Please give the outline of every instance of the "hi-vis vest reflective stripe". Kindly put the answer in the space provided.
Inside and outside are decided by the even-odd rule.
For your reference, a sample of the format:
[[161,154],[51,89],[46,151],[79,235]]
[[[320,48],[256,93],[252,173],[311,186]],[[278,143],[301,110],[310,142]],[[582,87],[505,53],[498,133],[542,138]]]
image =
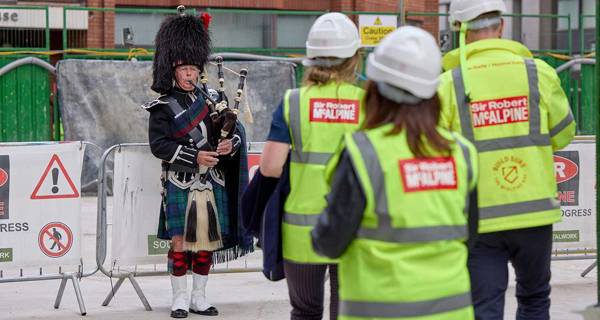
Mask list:
[[[333,153],[313,152],[304,151],[303,147],[301,131],[300,100],[300,89],[295,89],[290,91],[289,100],[289,125],[294,145],[291,152],[291,161],[295,163],[320,165],[325,166],[325,165]],[[287,212],[284,214],[284,221],[289,224],[301,226],[312,226],[316,225],[318,219],[318,215],[311,215]]]
[[340,84],[333,82],[326,85],[306,87],[287,91],[284,101],[284,115],[288,124],[292,141],[290,172],[290,193],[286,199],[282,230],[284,258],[299,263],[331,263],[333,260],[318,256],[312,249],[310,231],[317,221],[319,214],[326,205],[325,196],[328,191],[324,173],[326,163],[336,150],[344,134],[356,131],[361,125],[365,115],[363,105],[364,89],[345,83]]
[[[499,158],[516,148],[551,148],[550,138],[572,123],[573,119],[571,114],[548,133],[542,133],[542,125],[540,103],[540,93],[538,85],[538,73],[536,64],[533,59],[524,59],[527,75],[529,90],[529,99],[528,116],[529,130],[528,134],[523,135],[481,140],[475,139],[474,134],[474,125],[470,103],[470,97],[466,97],[464,82],[461,68],[452,69],[453,82],[457,101],[462,133],[469,141],[473,142],[481,156],[493,153]],[[548,189],[548,197],[508,203],[500,200],[495,203],[480,203],[480,232],[489,232],[535,226],[535,222],[525,221],[523,216],[510,222],[511,217],[543,212],[547,212],[537,225],[549,224],[559,220],[553,217],[559,207],[559,203],[555,198],[551,189],[555,189],[555,186],[540,186],[535,187]],[[526,149],[518,152],[529,160],[536,161],[527,156],[532,154]],[[489,172],[482,174],[481,179],[494,179]],[[497,225],[492,219],[496,218],[510,218],[502,220],[502,225]],[[527,194],[528,190],[524,189],[517,191],[523,194]],[[534,220],[541,219],[539,215],[530,218]],[[480,193],[485,192],[494,192],[491,190],[480,190]],[[484,166],[483,159],[480,166]]]
[[[368,203],[357,237],[342,256],[339,265],[340,289],[340,319],[371,319],[375,318],[398,319],[418,317],[424,320],[459,319],[473,319],[468,271],[466,267],[467,251],[463,241],[467,236],[466,216],[468,191],[475,187],[474,170],[470,156],[476,156],[473,146],[468,147],[466,143],[444,131],[443,135],[448,139],[456,141],[460,150],[455,150],[452,155],[456,176],[456,190],[435,190],[419,192],[433,203],[453,203],[453,208],[430,208],[429,214],[416,217],[410,213],[424,198],[407,199],[406,185],[390,181],[390,179],[402,179],[393,168],[397,167],[399,154],[395,151],[383,152],[392,144],[398,150],[408,150],[404,134],[401,138],[385,137],[388,128],[382,129],[378,128],[367,133],[361,131],[346,137],[346,146],[362,185]],[[393,226],[410,223],[411,218],[429,222],[426,227]],[[460,223],[444,225],[442,221],[457,221]],[[457,204],[456,197],[461,198],[465,203]],[[441,225],[429,225],[435,220]],[[390,194],[400,195],[389,199]]]
[[[387,194],[385,188],[383,171],[374,148],[366,134],[362,132],[353,133],[353,138],[363,157],[375,196],[375,212],[378,218],[378,225],[376,229],[360,227],[357,236],[360,238],[390,242],[401,243],[412,243],[460,239],[464,239],[468,236],[466,225],[439,226],[411,228],[393,228],[391,225],[391,218],[388,206]],[[455,138],[460,147],[467,166],[467,179],[470,186],[473,182],[473,175],[470,156],[467,147],[457,139]],[[468,206],[465,205],[465,210],[463,213],[467,214]],[[465,203],[468,204],[468,202],[465,197]]]
[[292,137],[294,143],[294,147],[291,154],[293,163],[294,162],[306,164],[325,165],[333,153],[327,152],[314,152],[304,151],[303,147],[301,131],[300,101],[300,89],[295,89],[290,91],[289,100],[290,109],[289,107],[290,131],[291,129]]

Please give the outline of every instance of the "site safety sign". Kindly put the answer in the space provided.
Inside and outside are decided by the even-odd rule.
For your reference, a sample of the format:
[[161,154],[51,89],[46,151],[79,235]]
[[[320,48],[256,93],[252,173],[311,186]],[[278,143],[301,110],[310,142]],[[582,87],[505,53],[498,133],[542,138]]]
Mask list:
[[80,196],[82,163],[85,147],[79,142],[66,142],[68,143],[34,144],[0,144],[0,268],[58,266],[78,265],[81,257],[81,200]]
[[398,17],[394,15],[359,15],[359,26],[361,42],[361,45],[367,47],[376,47],[382,39],[388,34],[396,30],[398,26]]
[[54,154],[50,160],[36,186],[31,196],[31,199],[50,199],[73,198],[79,198],[79,193],[77,188],[68,173],[58,155]]
[[584,250],[596,248],[596,235],[595,231],[596,219],[595,191],[596,187],[595,176],[595,144],[593,140],[577,139],[564,149],[555,153],[554,158],[554,164],[555,174],[558,186],[558,195],[561,203],[562,221],[554,225],[553,232],[554,249]]
[[61,257],[68,253],[72,246],[73,242],[73,234],[70,228],[66,224],[59,222],[53,222],[44,226],[40,231],[38,241],[41,251],[47,256],[53,258]]

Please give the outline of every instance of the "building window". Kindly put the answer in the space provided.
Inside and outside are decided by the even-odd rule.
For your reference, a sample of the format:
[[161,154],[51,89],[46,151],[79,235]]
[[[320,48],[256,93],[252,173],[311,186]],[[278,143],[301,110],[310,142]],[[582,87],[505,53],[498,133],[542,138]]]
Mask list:
[[584,0],[583,2],[582,11],[583,15],[585,15],[583,22],[584,29],[591,29],[595,28],[595,21],[596,1],[594,0]]
[[307,36],[312,25],[317,17],[315,16],[291,15],[279,15],[277,18],[277,47],[282,48],[304,48]]
[[145,47],[149,48],[154,47],[154,39],[161,23],[166,16],[163,14],[149,14],[127,13],[115,13],[115,48],[121,48],[129,46],[141,47]]
[[214,47],[225,48],[245,48],[243,47],[258,48],[269,47],[272,45],[271,40],[272,37],[270,33],[272,22],[272,16],[261,14],[244,14],[222,13],[214,13],[210,28],[211,34],[211,39]]
[[[570,15],[571,19],[571,29],[578,29],[579,7],[579,0],[558,0],[558,9],[557,11],[558,15]],[[564,31],[568,30],[568,24],[567,19],[563,18],[558,19],[557,28],[558,31]]]

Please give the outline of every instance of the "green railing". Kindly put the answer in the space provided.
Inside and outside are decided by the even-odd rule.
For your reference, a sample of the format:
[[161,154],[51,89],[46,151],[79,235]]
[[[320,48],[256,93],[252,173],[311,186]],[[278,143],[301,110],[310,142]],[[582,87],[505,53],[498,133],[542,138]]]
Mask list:
[[594,50],[589,50],[586,46],[586,39],[589,37],[590,39],[595,41],[595,28],[588,28],[589,32],[589,36],[586,38],[586,27],[585,22],[590,21],[595,22],[596,15],[585,14],[580,16],[578,23],[579,37],[579,51],[581,55],[592,54]]
[[[51,82],[47,71],[39,66],[31,65],[23,65],[4,74],[0,79],[0,142],[53,140],[53,114],[51,109],[50,92]],[[0,6],[0,10],[7,14],[14,26],[0,29],[0,66],[4,66],[19,58],[34,55],[49,62],[50,50],[50,31],[49,6]],[[16,17],[20,14],[29,16],[27,25],[20,23]],[[14,15],[15,19],[10,18]]]
[[[154,37],[164,16],[177,13],[176,9],[148,8],[103,8],[63,7],[62,50],[50,52],[50,27],[48,7],[37,6],[33,7],[5,6],[0,9],[13,10],[37,10],[43,12],[45,28],[36,28],[31,34],[21,29],[18,34],[28,46],[0,47],[0,55],[12,58],[30,54],[44,55],[61,54],[66,58],[109,59],[129,59],[133,57],[144,60],[152,59]],[[209,8],[204,10],[214,16],[211,26],[214,52],[244,52],[278,56],[301,55],[305,52],[304,47],[305,38],[312,23],[323,11],[303,11],[228,9]],[[580,123],[579,132],[589,134],[594,130],[593,118],[585,116],[595,110],[593,102],[595,94],[592,83],[596,80],[588,66],[583,66],[580,74],[573,77],[568,70],[560,74],[563,88],[568,95],[575,114]],[[544,48],[533,48],[535,53],[555,68],[571,57],[574,51],[572,43],[574,33],[571,27],[572,18],[568,15],[509,14],[504,17],[508,25],[518,25],[512,23],[511,19],[520,19],[521,29],[525,29],[530,20],[550,19],[556,27],[556,21],[564,21],[564,30],[558,31],[554,27],[550,32],[539,29],[550,39],[549,43],[555,44],[559,31],[565,38],[566,45],[560,51],[552,47]],[[114,32],[114,41],[93,44],[95,28],[104,28],[104,24],[93,22],[104,18],[104,15],[114,15],[115,27],[108,32]],[[405,16],[409,23],[417,23],[428,22],[428,19],[438,19],[438,23],[447,23],[442,18],[448,14],[420,12],[408,12]],[[586,48],[586,20],[596,16],[582,15],[579,19],[579,35],[577,51],[587,53],[590,48]],[[80,18],[82,10],[88,18],[86,30],[69,30],[70,19]],[[123,41],[125,34],[120,34],[128,27],[141,42],[127,44]],[[398,13],[382,12],[363,12],[354,11],[345,13],[353,17],[361,14],[390,15],[396,16]],[[447,49],[455,48],[458,43],[456,33],[448,33],[451,45]],[[297,80],[302,78],[302,67],[298,67]],[[129,26],[130,21],[138,21],[138,26]],[[520,41],[519,30],[512,31]],[[449,25],[443,26],[439,29],[450,30]],[[236,30],[244,30],[244,34],[235,34]],[[548,57],[548,53],[565,55]],[[234,39],[228,43],[223,39]],[[101,48],[105,46],[114,46],[114,48]],[[104,30],[97,33],[103,35]],[[192,8],[189,12],[197,11]]]
[[[512,25],[512,19],[521,19],[521,26],[524,25],[523,19],[536,19],[540,20],[545,19],[550,19],[554,21],[564,20],[567,25],[567,38],[568,44],[567,49],[543,48],[530,48],[534,53],[538,54],[550,52],[553,53],[559,53],[571,55],[573,52],[572,43],[573,35],[573,31],[571,27],[571,23],[572,19],[570,15],[544,14],[504,14],[503,17],[505,21],[505,26]],[[447,23],[449,14],[445,13],[415,12],[407,12],[406,16],[410,21],[410,18],[420,18],[427,19],[436,18],[438,19],[444,17]],[[458,32],[451,32],[451,38],[452,48],[458,47]],[[452,30],[448,23],[444,26],[440,26],[440,30]],[[550,37],[555,37],[558,35],[558,31],[552,31]],[[521,41],[520,36],[512,40]],[[547,42],[554,43],[553,38],[552,41]],[[513,30],[513,37],[515,32]]]
[[[142,14],[149,17],[153,15],[160,15],[161,19],[165,15],[178,13],[176,9],[149,8],[103,8],[71,7],[67,6],[63,8],[63,20],[65,23],[62,30],[62,38],[63,58],[70,58],[101,59],[124,60],[130,59],[134,57],[141,60],[152,60],[152,53],[142,48],[130,49],[132,48],[118,48],[114,42],[108,44],[108,48],[104,48],[104,29],[94,30],[94,28],[103,28],[103,26],[94,24],[95,19],[103,20],[105,14],[110,15],[115,15],[116,13],[127,14]],[[85,33],[69,31],[67,27],[69,21],[73,16],[82,11],[86,12],[89,17],[88,27]],[[195,10],[185,10],[189,13],[195,13]],[[94,39],[94,32],[100,34]],[[158,31],[158,24],[153,32]],[[94,45],[94,40],[100,45]]]
[[[211,32],[213,36],[213,47],[215,52],[241,52],[271,55],[300,55],[304,53],[304,41],[309,28],[313,21],[324,12],[318,11],[304,11],[208,8],[204,9],[214,17],[211,27]],[[158,29],[161,19],[164,15],[177,13],[175,9],[129,8],[98,8],[64,7],[64,22],[69,20],[69,12],[80,10],[88,11],[92,18],[97,14],[131,14],[133,20],[143,21],[136,30],[143,29],[141,33],[146,36],[144,40],[131,46],[149,49],[153,49],[153,35]],[[102,58],[110,57],[117,58],[130,57],[125,54],[129,49],[121,45],[120,41],[124,18],[119,19],[115,16],[115,28],[114,32],[115,48],[107,50],[86,41],[74,38],[78,35],[71,35],[66,27],[67,23],[63,29],[63,49],[73,57],[73,50],[83,49],[95,51],[96,55]],[[572,42],[573,32],[571,28],[571,16],[564,15],[506,14],[505,19],[521,18],[526,19],[542,19],[565,20],[567,26],[568,48],[561,50],[550,48],[533,48],[536,53],[552,52],[571,55],[573,53]],[[418,20],[437,19],[448,15],[443,13],[409,12],[405,15],[408,20]],[[398,16],[395,12],[370,12],[350,11],[343,13],[353,16],[364,14]],[[456,34],[451,37],[453,44],[450,49],[456,47],[458,43]],[[88,38],[94,26],[90,24],[88,31]],[[235,31],[244,30],[243,36]],[[249,44],[250,41],[259,42],[259,44]],[[236,28],[236,23],[240,23],[241,28]],[[553,38],[557,32],[548,35]],[[442,29],[450,30],[449,25]],[[228,43],[225,39],[234,39]],[[102,54],[109,51],[114,54]],[[152,18],[157,22],[152,24]],[[143,20],[139,16],[146,16]]]
[[[222,9],[208,8],[204,10],[213,16],[211,28],[214,52],[238,52],[280,56],[303,55],[305,51],[304,46],[305,37],[313,21],[324,12],[318,11],[253,10],[239,9]],[[140,16],[147,16],[143,20],[143,28],[142,32],[146,39],[129,47],[144,48],[152,52],[154,35],[158,30],[162,18],[168,14],[176,14],[176,9],[126,8],[98,8],[64,7],[64,21],[69,21],[70,12],[83,10],[89,12],[90,16],[108,14],[131,15],[134,20],[141,21]],[[119,19],[115,16],[114,48],[106,49],[84,40],[76,38],[83,35],[70,34],[68,29],[63,27],[63,49],[70,59],[79,57],[125,59],[131,57],[129,48],[121,44],[122,40],[123,18]],[[397,15],[389,12],[345,12],[349,14],[364,14]],[[245,21],[249,24],[248,28],[235,29],[235,23]],[[260,45],[248,45],[248,38],[257,38]],[[296,34],[296,41],[289,41],[290,37],[286,33]],[[222,41],[236,36],[239,41],[227,42]],[[95,27],[90,24],[88,31],[87,40]],[[234,32],[238,30],[244,30],[249,36]],[[278,28],[276,20],[286,20]],[[144,60],[145,54],[132,54]],[[289,27],[285,30],[288,21],[292,27],[296,24],[299,28]],[[132,28],[136,34],[141,28]]]

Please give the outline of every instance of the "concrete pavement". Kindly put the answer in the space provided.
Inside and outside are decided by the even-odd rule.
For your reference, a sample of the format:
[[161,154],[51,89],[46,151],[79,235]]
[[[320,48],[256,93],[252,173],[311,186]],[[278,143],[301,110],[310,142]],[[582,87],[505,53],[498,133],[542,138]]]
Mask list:
[[[102,308],[101,303],[111,289],[111,280],[99,272],[93,276],[83,279],[80,283],[88,315],[83,317],[78,314],[79,310],[72,285],[68,283],[60,308],[55,310],[53,306],[60,280],[29,282],[0,283],[0,319],[87,319],[136,320],[169,319],[170,293],[169,277],[163,276],[138,278],[139,283],[154,311],[146,311],[129,282],[125,282],[109,306]],[[207,289],[209,300],[219,308],[220,316],[214,319],[259,320],[289,319],[289,305],[285,281],[270,282],[263,277],[262,273],[217,274],[211,275]],[[593,260],[579,260],[577,261],[554,261],[552,267],[553,276],[552,304],[551,311],[552,319],[564,320],[583,319],[578,313],[596,302],[596,288],[597,278],[595,270],[583,279],[579,275]],[[95,233],[95,198],[84,198],[84,261],[94,261]],[[510,287],[507,294],[505,319],[514,319],[516,304],[514,297],[514,276],[511,271]],[[260,252],[256,252],[247,258],[230,264],[230,268],[260,267]],[[197,315],[190,315],[189,319],[204,319]],[[113,286],[117,279],[112,279]],[[222,270],[225,266],[219,265]]]

